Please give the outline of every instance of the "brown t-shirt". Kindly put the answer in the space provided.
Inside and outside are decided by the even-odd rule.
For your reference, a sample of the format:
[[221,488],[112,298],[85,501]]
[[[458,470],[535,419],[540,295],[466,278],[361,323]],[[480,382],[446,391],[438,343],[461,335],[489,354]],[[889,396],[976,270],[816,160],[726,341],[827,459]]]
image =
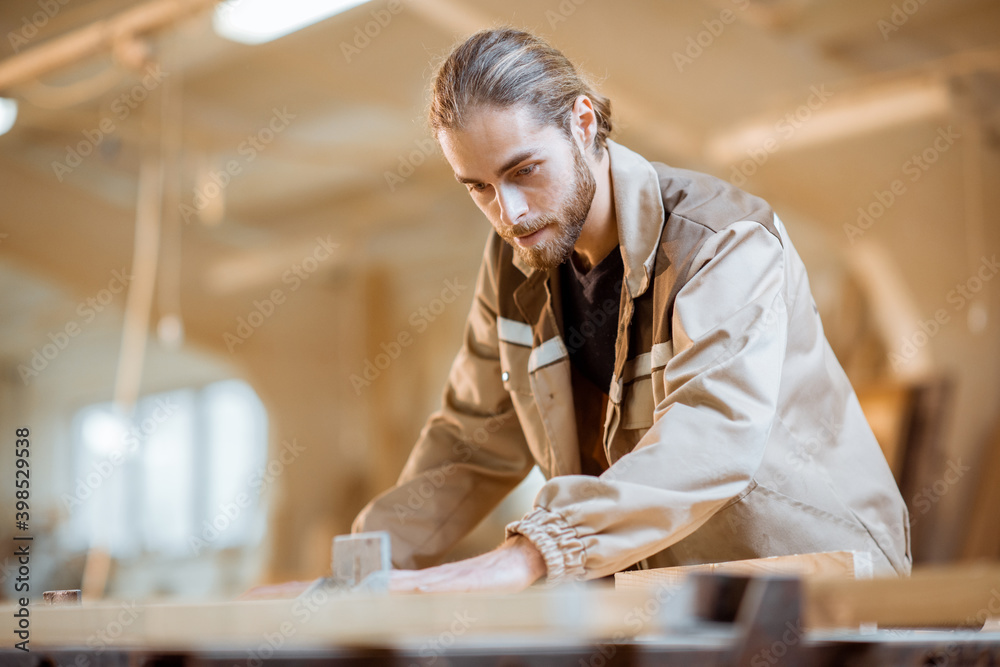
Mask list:
[[620,247],[616,246],[604,259],[589,271],[582,271],[572,259],[560,265],[560,284],[564,339],[571,362],[574,401],[583,474],[598,475],[609,467],[603,448],[603,421],[607,406],[608,393],[614,370],[618,316],[624,269]]

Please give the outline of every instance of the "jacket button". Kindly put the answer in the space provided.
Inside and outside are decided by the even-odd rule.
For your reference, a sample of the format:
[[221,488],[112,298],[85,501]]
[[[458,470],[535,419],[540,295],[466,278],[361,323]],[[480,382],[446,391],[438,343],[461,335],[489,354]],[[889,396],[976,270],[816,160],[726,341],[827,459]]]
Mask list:
[[509,373],[505,371],[501,374],[501,378],[503,382],[507,382],[509,378]]

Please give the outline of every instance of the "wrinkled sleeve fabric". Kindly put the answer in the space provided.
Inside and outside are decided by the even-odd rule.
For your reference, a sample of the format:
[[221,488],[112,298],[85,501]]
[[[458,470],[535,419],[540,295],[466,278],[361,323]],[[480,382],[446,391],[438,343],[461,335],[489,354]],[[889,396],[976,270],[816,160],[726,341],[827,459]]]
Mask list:
[[697,252],[686,281],[676,297],[670,321],[674,354],[662,371],[663,399],[655,406],[652,425],[631,452],[623,455],[600,477],[574,475],[551,478],[539,492],[534,507],[524,518],[507,526],[508,534],[523,534],[537,547],[546,561],[549,582],[604,577],[666,548],[695,531],[727,503],[747,489],[761,463],[776,409],[787,334],[783,251],[779,239],[759,223],[742,220],[710,235]]
[[499,254],[498,237],[491,234],[478,275],[474,299],[466,323],[462,345],[450,369],[440,409],[429,417],[395,486],[372,500],[355,519],[352,532],[383,530],[390,532],[394,567],[412,569],[434,565],[526,476],[534,464],[509,395],[502,385],[497,334],[496,262]]

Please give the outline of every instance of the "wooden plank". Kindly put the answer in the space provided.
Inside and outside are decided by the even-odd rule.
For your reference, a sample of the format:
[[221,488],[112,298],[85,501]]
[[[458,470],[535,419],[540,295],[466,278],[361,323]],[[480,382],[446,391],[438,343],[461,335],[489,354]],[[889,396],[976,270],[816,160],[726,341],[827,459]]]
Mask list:
[[[105,602],[66,607],[35,605],[31,606],[31,649],[76,646],[108,648],[142,647],[179,650],[232,646],[247,650],[348,645],[375,646],[422,638],[466,639],[512,636],[588,641],[617,640],[652,634],[662,636],[669,623],[686,615],[693,619],[690,596],[662,595],[663,588],[614,590],[597,584],[553,589],[537,588],[519,594],[333,595],[319,591],[309,599],[187,604],[146,604]],[[846,569],[833,576],[811,575],[802,578],[802,626],[808,634],[816,630],[854,628],[870,623],[883,627],[981,627],[985,619],[1000,612],[1000,564],[916,571],[911,578],[852,579]],[[12,614],[15,608],[7,605],[0,614]],[[742,609],[738,624],[747,622]]]
[[[657,614],[647,611],[649,596],[641,591],[617,591],[605,586],[570,586],[552,590],[541,588],[514,594],[339,595],[318,591],[306,599],[187,604],[139,604],[127,602],[104,602],[64,608],[36,605],[31,606],[31,647],[85,646],[171,648],[175,649],[238,646],[254,648],[307,647],[330,645],[382,645],[408,638],[437,637],[455,638],[501,634],[605,640],[660,630]],[[14,607],[0,608],[0,614],[13,614]]]
[[875,623],[882,627],[982,627],[987,617],[1000,615],[1000,564],[982,564],[971,566],[955,566],[914,570],[910,578],[879,578],[865,581],[826,577],[813,577],[804,579],[804,618],[806,626],[814,628],[855,627],[864,623]]
[[659,586],[680,586],[691,573],[715,573],[754,576],[773,574],[808,576],[827,576],[853,578],[871,577],[871,561],[867,554],[862,555],[849,551],[836,551],[793,555],[696,565],[623,572],[615,573],[615,585],[618,590],[643,589]]

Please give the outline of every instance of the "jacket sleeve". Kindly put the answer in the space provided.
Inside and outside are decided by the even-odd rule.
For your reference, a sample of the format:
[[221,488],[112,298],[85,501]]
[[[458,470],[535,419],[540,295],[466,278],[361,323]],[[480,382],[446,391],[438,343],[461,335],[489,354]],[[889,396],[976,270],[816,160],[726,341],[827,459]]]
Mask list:
[[465,326],[463,343],[452,365],[444,391],[441,408],[429,417],[395,486],[372,500],[355,519],[352,532],[387,530],[391,535],[393,566],[410,569],[434,565],[529,473],[534,464],[509,395],[502,385],[497,330],[496,262],[499,255],[499,237],[491,233],[479,272],[472,307]]
[[600,478],[576,475],[553,478],[539,491],[533,511],[507,528],[508,534],[519,533],[531,540],[546,560],[549,582],[606,576],[666,548],[696,530],[728,502],[747,489],[761,462],[775,413],[786,342],[786,306],[783,300],[784,266],[781,242],[761,224],[743,220],[715,233],[705,241],[695,257],[686,282],[676,296],[671,322],[674,354],[662,371],[663,399],[655,406],[652,425],[631,452],[621,457]]

